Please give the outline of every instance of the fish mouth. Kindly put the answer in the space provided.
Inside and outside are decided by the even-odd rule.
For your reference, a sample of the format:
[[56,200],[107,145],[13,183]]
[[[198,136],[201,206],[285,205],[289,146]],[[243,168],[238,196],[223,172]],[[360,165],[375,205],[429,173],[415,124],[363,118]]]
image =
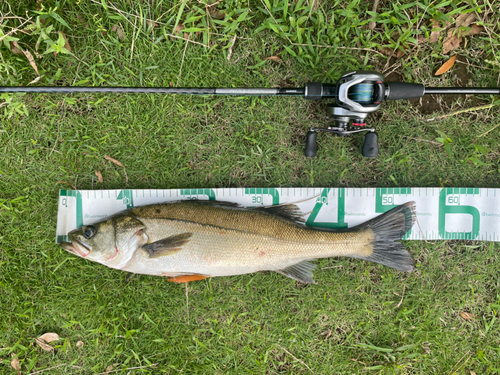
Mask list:
[[74,240],[75,241],[69,242],[62,242],[61,245],[62,248],[67,251],[80,256],[84,258],[88,256],[90,254],[91,250],[89,246],[82,242]]

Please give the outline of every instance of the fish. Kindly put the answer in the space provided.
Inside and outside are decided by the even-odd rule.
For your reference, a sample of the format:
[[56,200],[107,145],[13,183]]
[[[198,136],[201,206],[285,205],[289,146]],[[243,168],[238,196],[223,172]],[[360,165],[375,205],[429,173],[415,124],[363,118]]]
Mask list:
[[274,271],[302,283],[314,283],[313,272],[316,266],[312,261],[323,258],[344,256],[378,263],[401,271],[410,272],[414,269],[413,257],[399,240],[403,238],[415,223],[415,202],[409,202],[396,207],[377,217],[353,228],[337,230],[305,226],[302,211],[294,204],[254,208],[245,208],[231,202],[189,200],[135,207],[98,222],[75,229],[68,234],[70,241],[61,243],[62,248],[73,254],[112,268],[138,274],[165,276],[170,281],[181,283],[213,277],[240,275],[263,271]]

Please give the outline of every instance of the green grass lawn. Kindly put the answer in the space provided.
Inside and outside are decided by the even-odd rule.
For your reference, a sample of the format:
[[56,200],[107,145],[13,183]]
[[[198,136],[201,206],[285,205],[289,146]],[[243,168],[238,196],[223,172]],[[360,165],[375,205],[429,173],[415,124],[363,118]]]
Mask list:
[[[498,106],[430,121],[426,120],[499,100],[489,96],[428,99],[387,103],[368,120],[378,131],[381,152],[376,159],[364,159],[360,153],[363,136],[340,138],[320,133],[317,158],[304,158],[305,135],[311,126],[327,126],[326,103],[286,97],[227,97],[79,94],[2,94],[0,104],[0,374],[16,373],[10,362],[17,356],[22,374],[166,373],[171,374],[492,374],[500,372],[500,301],[499,244],[464,241],[406,242],[416,260],[417,270],[409,275],[359,260],[331,259],[319,261],[315,276],[318,285],[303,285],[275,273],[265,273],[211,279],[178,285],[157,277],[129,275],[73,256],[54,244],[58,189],[80,189],[315,186],[322,187],[500,187],[500,142]],[[26,85],[39,77],[25,55],[14,53],[13,43],[31,54],[41,77],[34,85],[187,86],[228,87],[300,87],[310,80],[334,82],[345,72],[357,69],[381,71],[391,78],[433,86],[499,86],[500,56],[498,1],[380,1],[375,15],[371,1],[348,1],[223,0],[212,6],[204,0],[177,2],[157,0],[6,1],[0,2],[0,85]],[[476,21],[485,28],[479,35],[464,37],[459,47],[445,56],[442,50],[459,14],[476,14]],[[48,331],[60,335],[52,351],[43,351],[34,340]],[[432,74],[453,54],[459,54],[459,60],[449,72],[437,78]],[[432,34],[432,18],[444,29],[436,43],[420,40]],[[386,56],[383,48],[406,53],[399,58]],[[125,164],[125,170],[103,158],[106,154]],[[104,182],[99,184],[94,171],[101,171]],[[65,33],[69,47],[58,31]]]

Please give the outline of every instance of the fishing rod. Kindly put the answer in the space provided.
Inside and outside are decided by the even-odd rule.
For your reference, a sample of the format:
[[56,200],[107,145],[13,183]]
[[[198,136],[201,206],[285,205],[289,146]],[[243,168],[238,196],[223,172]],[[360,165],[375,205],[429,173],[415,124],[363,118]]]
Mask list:
[[372,158],[378,156],[378,135],[374,128],[368,128],[366,120],[369,114],[380,109],[384,100],[398,100],[419,98],[426,94],[474,94],[500,94],[500,88],[479,88],[425,87],[421,84],[398,82],[385,82],[384,76],[377,72],[371,71],[353,71],[342,76],[336,84],[326,84],[318,82],[309,82],[302,88],[180,88],[167,87],[163,88],[133,87],[27,87],[0,87],[0,92],[47,93],[131,93],[164,94],[214,95],[237,96],[300,96],[310,100],[329,99],[335,100],[327,105],[327,112],[334,122],[327,128],[311,127],[306,138],[305,157],[314,157],[317,152],[316,140],[318,132],[323,131],[342,137],[357,133],[366,132],[362,152],[363,157]]

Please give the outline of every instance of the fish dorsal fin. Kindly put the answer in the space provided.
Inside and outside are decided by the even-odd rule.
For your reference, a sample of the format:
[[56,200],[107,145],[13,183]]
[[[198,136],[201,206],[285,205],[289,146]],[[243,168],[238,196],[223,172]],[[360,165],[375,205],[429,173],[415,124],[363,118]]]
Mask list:
[[142,248],[149,256],[149,258],[158,258],[164,256],[171,255],[182,249],[183,245],[187,243],[192,235],[192,233],[181,233],[183,234],[174,235],[154,242],[149,244],[143,245]]
[[235,208],[240,208],[242,207],[238,203],[222,201],[212,200],[190,200],[189,202],[191,203],[210,206],[224,208],[228,209]]
[[278,216],[287,220],[293,221],[293,222],[302,224],[306,223],[303,217],[303,212],[294,204],[286,204],[282,205],[256,208],[254,210],[267,213]]
[[281,270],[276,270],[276,272],[291,278],[299,282],[304,283],[308,283],[317,284],[313,279],[313,272],[316,267],[316,265],[307,261],[303,261],[301,262]]

